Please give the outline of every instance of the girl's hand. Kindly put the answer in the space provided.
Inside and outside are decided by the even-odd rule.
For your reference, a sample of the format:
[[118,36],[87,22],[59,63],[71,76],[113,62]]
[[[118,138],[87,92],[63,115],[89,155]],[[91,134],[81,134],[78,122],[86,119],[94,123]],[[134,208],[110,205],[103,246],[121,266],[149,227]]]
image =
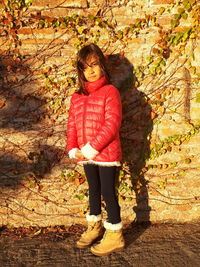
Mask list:
[[84,155],[82,154],[81,150],[77,150],[75,154],[75,157],[78,159],[85,159]]

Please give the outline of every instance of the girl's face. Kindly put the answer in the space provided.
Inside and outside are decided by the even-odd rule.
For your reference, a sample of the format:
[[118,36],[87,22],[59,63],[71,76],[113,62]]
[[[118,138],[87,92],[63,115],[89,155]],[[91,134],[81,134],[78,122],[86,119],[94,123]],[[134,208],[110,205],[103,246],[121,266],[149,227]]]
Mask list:
[[96,81],[102,77],[103,75],[102,69],[101,68],[99,64],[98,58],[94,55],[92,55],[94,54],[90,55],[86,61],[86,64],[84,65],[84,69],[83,73],[87,81],[92,82]]

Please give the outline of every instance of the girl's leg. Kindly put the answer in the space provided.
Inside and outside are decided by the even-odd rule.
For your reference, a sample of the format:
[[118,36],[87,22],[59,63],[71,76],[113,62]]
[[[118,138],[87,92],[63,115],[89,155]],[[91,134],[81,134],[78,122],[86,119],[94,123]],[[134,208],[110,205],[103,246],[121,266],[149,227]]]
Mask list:
[[97,215],[101,214],[101,187],[99,173],[99,169],[97,165],[89,164],[84,164],[84,169],[88,183],[89,187],[89,201],[90,211],[90,215]]
[[106,230],[102,239],[100,243],[96,244],[91,247],[91,251],[94,255],[101,256],[107,255],[115,251],[118,251],[124,248],[125,244],[122,231],[122,224],[120,216],[120,209],[116,195],[115,190],[116,167],[106,167],[100,166],[99,168],[101,183],[101,192],[103,196],[106,203],[106,207],[108,216],[108,220],[104,222],[104,226]]
[[108,166],[99,166],[99,171],[101,183],[101,193],[106,203],[106,208],[108,216],[108,222],[112,224],[117,224],[121,222],[120,211],[120,206],[119,206],[116,194],[115,187],[116,172],[117,168],[116,166],[106,167]]

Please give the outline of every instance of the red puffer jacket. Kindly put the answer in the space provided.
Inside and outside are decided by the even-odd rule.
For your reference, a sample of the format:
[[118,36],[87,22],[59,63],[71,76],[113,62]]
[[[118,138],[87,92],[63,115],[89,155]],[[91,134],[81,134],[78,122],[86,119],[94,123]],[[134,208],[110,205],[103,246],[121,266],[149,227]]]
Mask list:
[[115,162],[121,160],[121,149],[119,133],[119,129],[121,124],[122,114],[121,101],[119,91],[112,85],[107,83],[106,77],[103,77],[94,82],[86,82],[86,88],[90,95],[82,95],[75,93],[72,95],[67,126],[67,150],[68,152],[74,148],[80,148],[83,154],[85,153],[91,155],[90,159],[96,162]]

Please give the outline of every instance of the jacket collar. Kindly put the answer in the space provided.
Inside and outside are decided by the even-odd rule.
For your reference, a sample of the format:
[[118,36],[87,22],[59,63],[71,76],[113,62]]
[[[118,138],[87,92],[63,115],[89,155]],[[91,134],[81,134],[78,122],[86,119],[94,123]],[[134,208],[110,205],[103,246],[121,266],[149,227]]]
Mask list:
[[98,80],[93,82],[85,82],[85,87],[89,94],[97,90],[106,84],[107,84],[108,81],[107,81],[106,77],[102,76],[104,77],[102,77]]

